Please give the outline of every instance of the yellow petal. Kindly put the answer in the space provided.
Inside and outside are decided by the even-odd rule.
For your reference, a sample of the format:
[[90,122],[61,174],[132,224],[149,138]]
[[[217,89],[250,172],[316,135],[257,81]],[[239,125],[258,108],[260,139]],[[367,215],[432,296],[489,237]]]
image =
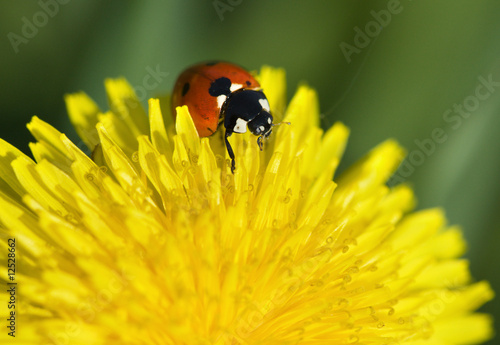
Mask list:
[[31,143],[29,145],[31,151],[37,163],[38,162],[47,161],[56,166],[65,172],[70,173],[71,169],[70,168],[72,161],[68,156],[55,149],[54,147],[43,141],[39,142]]
[[57,151],[64,156],[68,154],[65,146],[60,139],[61,133],[53,127],[40,119],[36,116],[33,116],[32,120],[27,126],[27,127],[35,138],[40,142],[43,142]]
[[491,316],[483,314],[474,314],[466,316],[450,318],[441,322],[436,322],[435,326],[435,333],[432,337],[441,341],[445,344],[458,344],[456,345],[476,344],[481,343],[491,338],[493,334],[493,321]]
[[316,155],[315,160],[315,164],[316,170],[313,176],[317,176],[320,172],[324,170],[328,164],[328,162],[336,161],[340,162],[343,155],[349,134],[349,130],[346,126],[341,123],[337,122],[325,133],[322,139],[320,148]]
[[[0,194],[0,207],[2,211],[0,214],[0,220],[3,226],[0,228],[2,235],[6,233],[15,238],[18,244],[21,243],[25,246],[25,254],[28,262],[29,257],[34,257],[39,259],[44,256],[50,255],[45,241],[38,237],[35,233],[40,233],[40,228],[36,216],[24,207],[18,204],[11,199],[1,193]],[[53,260],[49,257],[46,262],[52,261]]]
[[79,136],[91,151],[93,151],[95,147],[99,142],[99,138],[95,127],[98,121],[98,115],[101,111],[97,105],[88,95],[83,92],[79,92],[77,93],[65,95],[65,102],[69,117]]
[[467,260],[449,260],[443,262],[437,263],[427,268],[416,277],[414,288],[419,289],[437,288],[442,287],[452,288],[463,285],[469,282],[470,278],[470,274]]
[[56,197],[43,181],[33,162],[28,159],[23,157],[20,157],[12,162],[12,166],[17,178],[21,184],[40,205],[45,209],[59,214],[64,217],[68,214],[68,210]]
[[269,102],[273,119],[275,123],[279,122],[284,118],[286,103],[286,74],[284,69],[268,67],[263,65],[257,78]]
[[130,85],[124,78],[119,78],[117,79],[105,79],[105,86],[108,96],[108,101],[111,109],[119,118],[123,123],[132,133],[134,137],[148,134],[149,128],[146,114],[132,87]]
[[171,144],[167,135],[164,118],[160,106],[160,101],[157,99],[150,99],[148,103],[149,105],[149,116],[151,132],[150,135],[152,142],[154,146],[159,152],[167,157],[171,157],[172,153],[172,149]]
[[441,210],[437,209],[431,209],[418,212],[408,216],[401,222],[392,236],[391,241],[396,248],[404,248],[410,245],[413,246],[416,244],[425,243],[426,240],[431,237],[444,226],[445,220],[444,216]]
[[185,201],[186,195],[181,181],[165,158],[156,151],[153,146],[145,136],[139,137],[139,159],[143,170],[161,197],[163,205],[167,214],[171,214],[172,210],[177,208],[174,206],[180,204]]
[[124,190],[125,190],[132,200],[142,207],[148,207],[154,205],[154,201],[150,198],[150,193],[137,172],[133,164],[118,146],[113,141],[102,124],[98,124],[97,127],[98,132],[101,139],[101,143],[106,160],[111,170]]
[[177,109],[176,126],[176,131],[185,148],[187,148],[189,157],[198,157],[200,150],[200,142],[195,125],[189,112],[187,106],[183,106]]
[[[132,157],[132,156],[137,150],[138,145],[136,139],[137,137],[133,130],[128,127],[125,122],[121,119],[114,113],[109,111],[98,115],[99,123],[105,128],[109,135],[113,140],[128,157]],[[98,146],[94,149],[100,149],[100,146]]]
[[4,188],[1,189],[5,194],[14,199],[20,201],[19,196],[25,195],[25,189],[19,181],[11,165],[13,161],[20,157],[24,157],[29,160],[30,159],[26,156],[19,150],[8,143],[1,139],[0,140],[0,181],[6,184],[2,184]]

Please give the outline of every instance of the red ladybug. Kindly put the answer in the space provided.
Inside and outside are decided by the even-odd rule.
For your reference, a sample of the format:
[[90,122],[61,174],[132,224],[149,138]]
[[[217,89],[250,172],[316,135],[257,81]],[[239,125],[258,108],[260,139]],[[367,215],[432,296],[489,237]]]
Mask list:
[[172,98],[173,114],[176,114],[175,107],[187,105],[197,130],[200,137],[205,137],[213,135],[221,124],[224,123],[225,133],[225,144],[231,160],[231,170],[234,174],[235,166],[235,155],[227,138],[234,133],[245,133],[249,129],[251,133],[258,136],[257,143],[262,151],[263,139],[268,138],[272,131],[273,121],[268,101],[259,84],[251,74],[243,68],[227,62],[210,62],[195,65],[188,68],[178,77],[174,89]]

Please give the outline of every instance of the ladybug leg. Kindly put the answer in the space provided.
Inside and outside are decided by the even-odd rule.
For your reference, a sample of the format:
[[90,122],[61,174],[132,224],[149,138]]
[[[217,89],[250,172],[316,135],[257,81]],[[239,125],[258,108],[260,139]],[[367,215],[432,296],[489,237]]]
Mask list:
[[258,145],[261,151],[263,150],[263,137],[262,135],[258,137],[257,142]]
[[226,130],[225,135],[225,142],[228,153],[231,159],[231,171],[234,175],[235,165],[235,156],[232,148],[228,140],[228,137],[233,133]]

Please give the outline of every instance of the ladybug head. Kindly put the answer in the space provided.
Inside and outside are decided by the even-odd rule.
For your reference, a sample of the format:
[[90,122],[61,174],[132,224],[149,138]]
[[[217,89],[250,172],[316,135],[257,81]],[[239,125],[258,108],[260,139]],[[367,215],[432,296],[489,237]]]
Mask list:
[[272,131],[273,122],[273,118],[270,113],[263,109],[254,119],[248,122],[248,128],[251,133],[259,137],[257,141],[259,146],[262,150],[263,145],[262,140],[268,138]]

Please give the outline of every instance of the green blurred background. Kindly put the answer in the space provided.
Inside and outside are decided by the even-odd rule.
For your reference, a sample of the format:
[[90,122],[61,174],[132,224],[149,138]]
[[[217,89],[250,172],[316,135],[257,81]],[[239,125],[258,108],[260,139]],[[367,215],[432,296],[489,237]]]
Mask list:
[[[305,81],[318,90],[325,129],[340,119],[353,130],[341,169],[349,165],[378,143],[392,136],[407,148],[410,155],[404,168],[393,181],[404,180],[414,185],[420,208],[443,206],[451,223],[462,225],[469,244],[468,254],[474,279],[491,281],[496,291],[500,291],[499,261],[500,257],[500,148],[500,87],[494,83],[500,81],[500,1],[494,1],[362,1],[220,0],[192,1],[113,1],[43,0],[2,2],[0,58],[1,106],[0,136],[26,152],[31,137],[24,125],[36,114],[79,142],[66,116],[63,94],[84,89],[102,108],[107,109],[103,80],[107,77],[125,76],[138,89],[147,93],[142,99],[146,103],[147,97],[170,91],[178,73],[189,64],[209,59],[222,59],[235,62],[253,70],[264,64],[283,67],[287,70],[289,99],[299,82]],[[160,70],[157,86],[147,87],[143,80],[153,70]],[[500,316],[500,302],[495,300],[481,309]],[[494,80],[488,88],[483,88],[476,94],[481,78]]]

